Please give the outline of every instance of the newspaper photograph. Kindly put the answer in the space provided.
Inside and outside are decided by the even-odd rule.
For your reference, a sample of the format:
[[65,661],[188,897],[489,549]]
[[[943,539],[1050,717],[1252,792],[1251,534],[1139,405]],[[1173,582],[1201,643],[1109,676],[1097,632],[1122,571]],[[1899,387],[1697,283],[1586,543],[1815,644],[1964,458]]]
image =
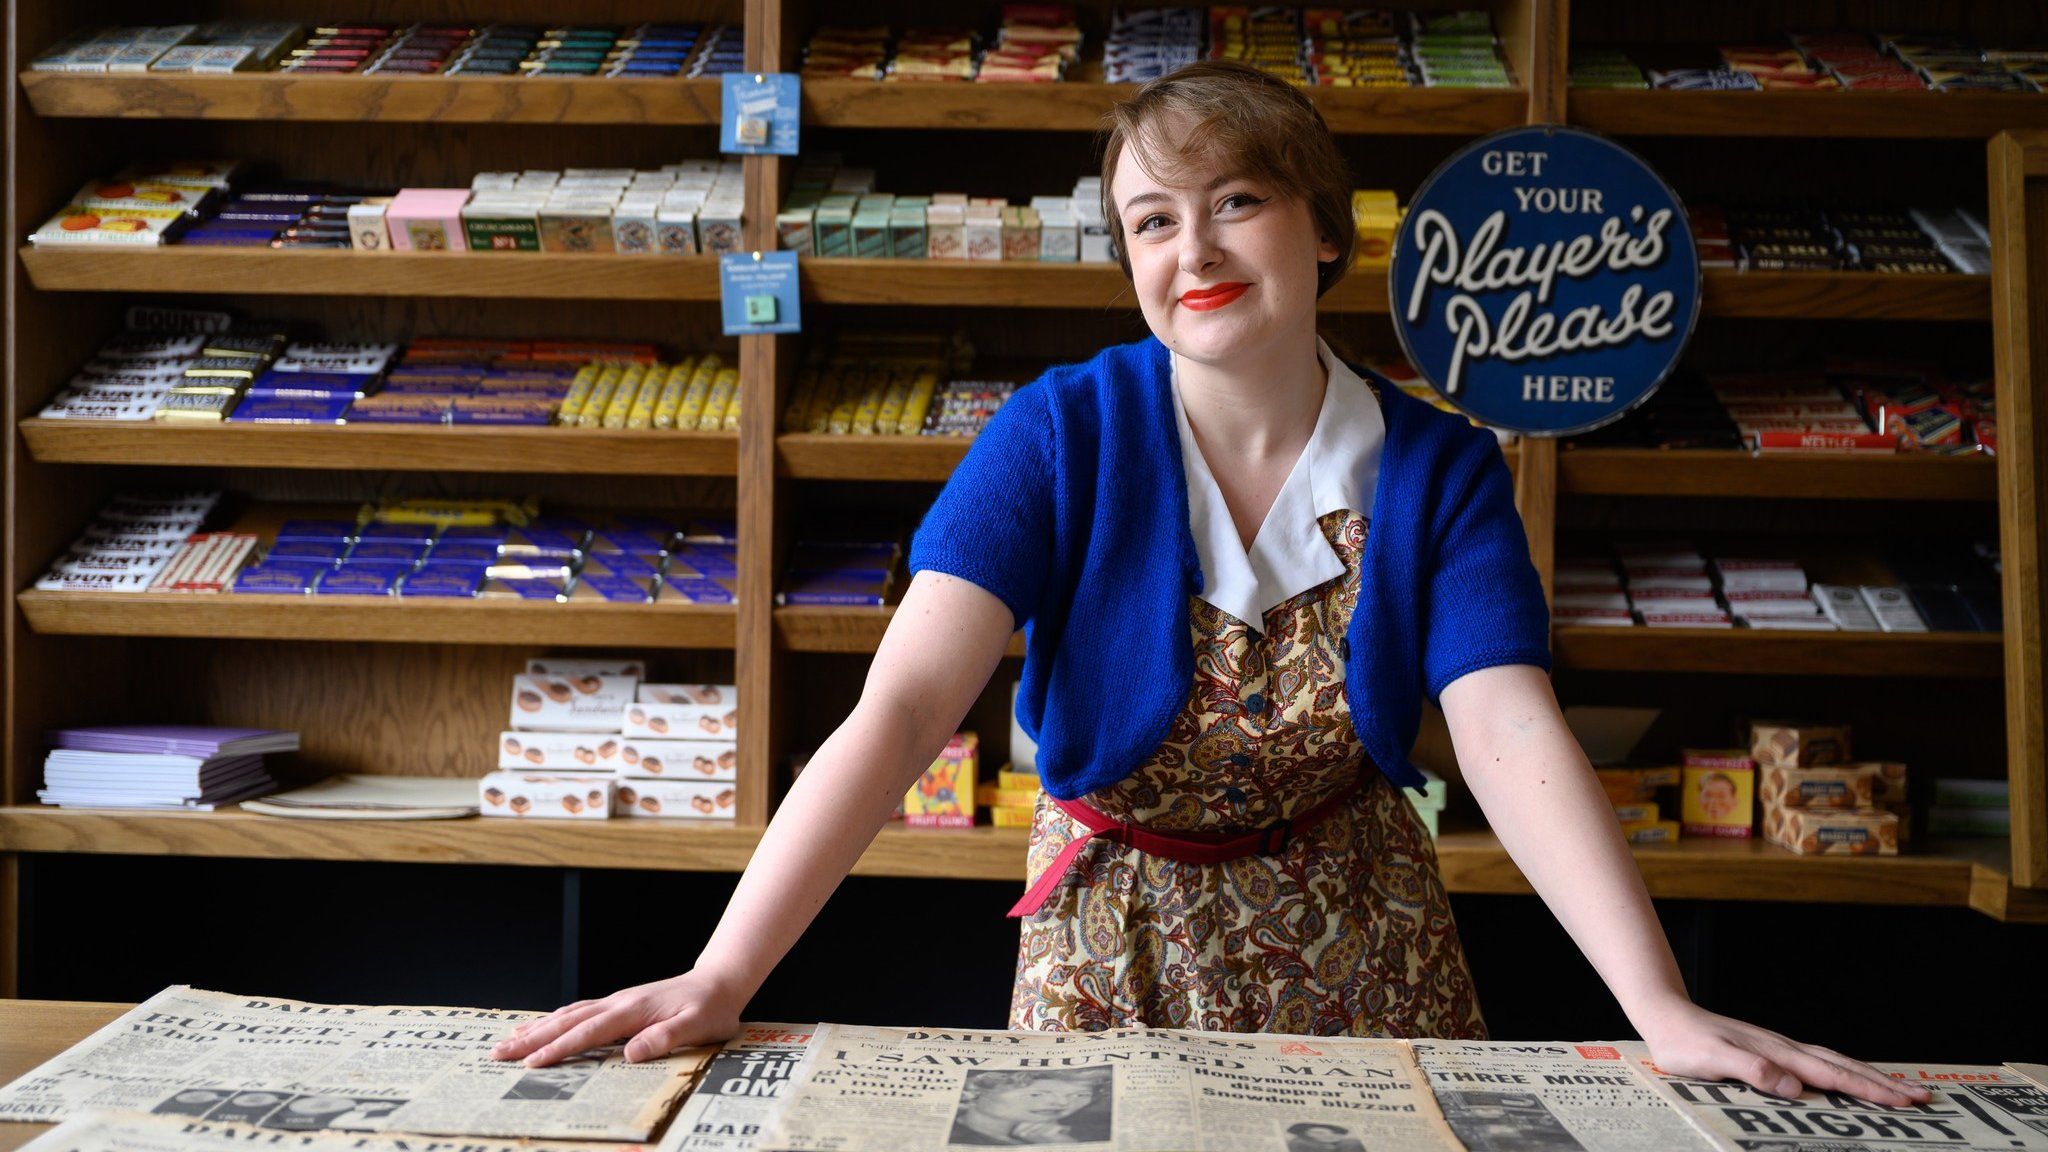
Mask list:
[[631,1065],[611,1048],[544,1069],[490,1059],[489,1049],[516,1024],[540,1014],[472,1008],[328,1005],[211,992],[176,986],[167,989],[0,1091],[0,1120],[55,1122],[89,1111],[130,1110],[289,1133],[330,1129],[636,1143],[650,1139],[711,1053],[703,1048]]
[[657,1152],[754,1152],[788,1095],[807,1045],[816,1029],[814,1025],[742,1023],[739,1032],[712,1057],[657,1146]]
[[915,1152],[995,1146],[1179,1152],[1433,1152],[1458,1150],[1405,1043],[1397,1041],[1137,1029],[1087,1033],[920,1030],[823,1024],[808,1047],[795,1087],[763,1147],[792,1152]]
[[1712,1082],[1663,1075],[1644,1057],[1636,1063],[1653,1089],[1678,1108],[1724,1152],[2018,1152],[2048,1149],[2048,1092],[1999,1066],[1877,1064],[1873,1066],[1895,1079],[1921,1084],[1935,1092],[1929,1104],[1900,1107],[1877,1106],[1845,1094],[1807,1091],[1794,1101],[1765,1094],[1739,1082]]
[[92,1112],[64,1121],[21,1147],[20,1152],[230,1152],[255,1142],[275,1152],[647,1152],[648,1145],[488,1139],[390,1134],[347,1133],[328,1130],[311,1132],[276,1131],[172,1115],[123,1112]]
[[1415,1040],[1410,1043],[1449,1127],[1470,1152],[1707,1152],[1714,1147],[1632,1071],[1628,1046],[1617,1044],[1518,1043]]

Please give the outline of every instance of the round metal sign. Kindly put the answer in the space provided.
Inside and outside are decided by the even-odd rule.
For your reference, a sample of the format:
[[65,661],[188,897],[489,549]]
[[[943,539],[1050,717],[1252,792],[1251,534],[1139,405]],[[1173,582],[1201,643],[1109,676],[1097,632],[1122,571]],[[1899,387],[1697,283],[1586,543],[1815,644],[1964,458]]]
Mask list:
[[1485,424],[1541,437],[1583,432],[1611,422],[1647,399],[1679,361],[1697,318],[1700,294],[1697,253],[1682,204],[1660,177],[1637,156],[1599,135],[1570,127],[1536,126],[1501,131],[1466,146],[1440,166],[1416,193],[1397,235],[1390,270],[1391,304],[1397,335],[1413,365],[1451,405]]

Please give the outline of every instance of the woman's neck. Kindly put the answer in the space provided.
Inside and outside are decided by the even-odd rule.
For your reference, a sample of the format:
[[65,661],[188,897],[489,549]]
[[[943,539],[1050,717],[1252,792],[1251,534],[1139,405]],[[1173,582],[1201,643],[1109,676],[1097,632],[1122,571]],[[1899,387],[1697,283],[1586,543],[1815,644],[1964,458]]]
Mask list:
[[1282,351],[1248,357],[1229,365],[1209,365],[1175,355],[1181,401],[1206,457],[1224,453],[1249,463],[1284,461],[1290,465],[1312,434],[1324,399],[1328,375],[1318,356],[1313,328],[1303,338],[1281,342]]

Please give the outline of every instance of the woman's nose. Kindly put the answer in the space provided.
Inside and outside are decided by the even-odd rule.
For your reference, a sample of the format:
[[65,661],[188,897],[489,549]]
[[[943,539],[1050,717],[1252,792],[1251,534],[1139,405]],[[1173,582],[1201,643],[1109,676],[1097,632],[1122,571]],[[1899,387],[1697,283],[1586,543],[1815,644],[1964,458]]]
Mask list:
[[1200,275],[1220,262],[1222,255],[1212,230],[1204,224],[1197,224],[1183,230],[1179,259],[1181,270],[1191,275]]

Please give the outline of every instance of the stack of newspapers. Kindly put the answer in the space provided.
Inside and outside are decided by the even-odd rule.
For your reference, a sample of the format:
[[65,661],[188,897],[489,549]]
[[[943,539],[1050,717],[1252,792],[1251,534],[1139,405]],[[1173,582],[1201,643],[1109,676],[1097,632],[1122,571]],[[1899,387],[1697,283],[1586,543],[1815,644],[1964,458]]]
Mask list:
[[295,751],[300,746],[297,732],[241,728],[129,726],[73,728],[52,732],[39,796],[44,804],[68,807],[102,807],[210,810],[217,806],[267,794],[279,787],[264,766],[265,754]]

